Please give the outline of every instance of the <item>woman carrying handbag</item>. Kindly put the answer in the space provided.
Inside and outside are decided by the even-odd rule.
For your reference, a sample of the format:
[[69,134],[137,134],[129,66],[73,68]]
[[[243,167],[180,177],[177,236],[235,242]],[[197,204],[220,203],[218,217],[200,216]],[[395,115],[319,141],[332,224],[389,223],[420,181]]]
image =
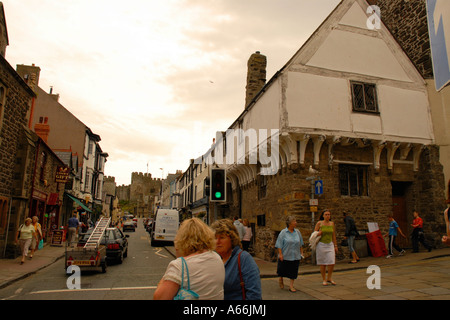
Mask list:
[[224,288],[225,270],[220,256],[214,251],[215,247],[215,241],[214,232],[203,222],[197,218],[193,218],[184,221],[181,225],[176,235],[174,243],[178,258],[170,262],[163,277],[156,288],[154,295],[154,300],[191,300],[195,299],[206,300],[223,300],[224,296]]

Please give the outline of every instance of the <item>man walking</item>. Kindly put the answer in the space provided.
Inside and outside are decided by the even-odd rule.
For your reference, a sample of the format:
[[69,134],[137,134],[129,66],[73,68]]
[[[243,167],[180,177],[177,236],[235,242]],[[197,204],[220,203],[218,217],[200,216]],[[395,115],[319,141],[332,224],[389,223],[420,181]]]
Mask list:
[[401,256],[406,252],[396,244],[396,240],[398,233],[399,232],[405,239],[406,237],[400,228],[398,224],[394,219],[392,215],[388,217],[390,223],[389,224],[389,230],[388,234],[385,235],[389,237],[389,246],[388,244],[389,250],[389,254],[385,257],[390,259],[393,255],[393,248],[395,248],[398,252],[399,250],[399,255]]
[[413,230],[411,238],[412,238],[413,252],[415,253],[419,252],[419,241],[429,252],[433,249],[432,248],[428,243],[426,243],[423,230],[423,219],[420,217],[418,212],[414,210],[413,216],[414,214],[414,219],[412,223]]
[[78,231],[79,225],[79,221],[77,218],[77,214],[78,213],[74,212],[72,217],[68,220],[68,231],[67,236],[68,246],[72,246],[72,243],[75,242],[75,237]]

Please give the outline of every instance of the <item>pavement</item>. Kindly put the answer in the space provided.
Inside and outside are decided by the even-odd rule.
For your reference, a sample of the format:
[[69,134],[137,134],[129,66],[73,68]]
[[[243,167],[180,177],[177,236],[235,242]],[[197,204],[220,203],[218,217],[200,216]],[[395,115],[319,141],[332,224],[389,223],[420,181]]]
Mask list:
[[[57,246],[45,245],[43,249],[36,251],[32,259],[26,259],[25,263],[21,265],[20,262],[21,258],[11,259],[0,259],[0,289],[36,273],[40,270],[64,258],[65,248]],[[372,265],[382,266],[409,265],[415,262],[431,259],[450,256],[450,248],[441,248],[428,252],[424,250],[418,253],[413,253],[409,249],[404,256],[387,259],[384,257],[367,257],[361,258],[359,262],[355,264],[349,264],[350,259],[339,261],[335,264],[334,272],[338,272],[361,269],[366,269]],[[255,261],[260,269],[261,278],[270,278],[277,277],[276,273],[277,263],[267,261],[254,257]],[[319,274],[319,267],[311,264],[301,264],[299,270],[299,275]],[[165,247],[170,254],[175,257],[175,251],[173,247]]]

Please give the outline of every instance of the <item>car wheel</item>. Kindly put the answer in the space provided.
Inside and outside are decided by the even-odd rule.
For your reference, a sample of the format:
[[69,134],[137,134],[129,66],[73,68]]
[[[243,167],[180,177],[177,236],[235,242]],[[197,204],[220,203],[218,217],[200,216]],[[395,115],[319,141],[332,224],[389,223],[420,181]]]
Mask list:
[[128,248],[126,248],[126,250],[124,254],[123,255],[124,258],[126,258],[128,254]]
[[105,258],[101,264],[102,272],[102,273],[106,273],[107,269],[107,263]]
[[124,259],[124,258],[122,251],[119,257],[117,262],[120,264],[122,264]]

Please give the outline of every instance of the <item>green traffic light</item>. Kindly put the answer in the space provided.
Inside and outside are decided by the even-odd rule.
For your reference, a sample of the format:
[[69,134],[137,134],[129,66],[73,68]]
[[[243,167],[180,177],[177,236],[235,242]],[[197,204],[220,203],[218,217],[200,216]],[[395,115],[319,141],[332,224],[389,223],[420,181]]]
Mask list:
[[215,194],[215,198],[219,199],[220,197],[221,199],[221,192],[216,192]]

